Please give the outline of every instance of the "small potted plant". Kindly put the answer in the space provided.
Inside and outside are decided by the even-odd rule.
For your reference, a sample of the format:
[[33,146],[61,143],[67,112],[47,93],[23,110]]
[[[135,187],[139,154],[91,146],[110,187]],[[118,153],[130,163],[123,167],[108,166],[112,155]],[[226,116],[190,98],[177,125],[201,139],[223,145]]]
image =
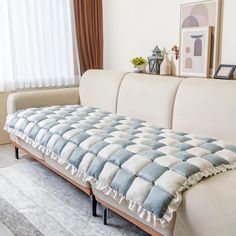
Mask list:
[[134,72],[139,73],[143,73],[147,70],[145,70],[147,64],[147,60],[145,58],[141,57],[136,57],[132,59],[131,62],[133,64],[134,68]]

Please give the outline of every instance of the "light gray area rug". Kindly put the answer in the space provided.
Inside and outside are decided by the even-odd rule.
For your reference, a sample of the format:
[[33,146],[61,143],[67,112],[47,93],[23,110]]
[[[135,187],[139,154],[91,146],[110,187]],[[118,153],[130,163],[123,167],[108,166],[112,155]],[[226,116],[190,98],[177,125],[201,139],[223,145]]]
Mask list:
[[102,223],[101,214],[101,210],[98,206],[98,217],[91,217],[91,206],[89,197],[65,180],[36,161],[25,163],[16,164],[12,166],[4,168],[0,168],[0,221],[4,224],[17,236],[78,236],[83,235],[96,236],[100,235],[109,236],[119,235],[140,236],[146,235],[143,231],[110,211],[109,214],[109,225],[105,227]]

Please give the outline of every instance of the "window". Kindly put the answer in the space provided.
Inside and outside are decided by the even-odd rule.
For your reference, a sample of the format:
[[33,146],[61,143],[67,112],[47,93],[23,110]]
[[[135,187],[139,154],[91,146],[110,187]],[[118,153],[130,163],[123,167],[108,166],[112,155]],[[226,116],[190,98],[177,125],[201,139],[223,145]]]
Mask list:
[[0,91],[29,88],[59,86],[65,86],[77,83],[79,74],[79,69],[75,35],[74,24],[73,4],[72,0],[0,0]]

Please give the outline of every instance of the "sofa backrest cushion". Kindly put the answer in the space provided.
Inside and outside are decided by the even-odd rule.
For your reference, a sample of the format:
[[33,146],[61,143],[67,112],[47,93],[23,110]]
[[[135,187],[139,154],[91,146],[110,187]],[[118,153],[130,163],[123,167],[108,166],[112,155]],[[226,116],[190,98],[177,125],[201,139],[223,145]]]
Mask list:
[[103,110],[115,113],[116,111],[117,95],[119,90],[120,84],[125,74],[125,72],[106,70],[89,70],[84,73],[81,79],[80,84],[80,100],[82,105],[85,105],[99,108]]
[[172,114],[174,101],[177,89],[182,79],[177,78],[173,78],[150,75],[132,73],[125,76],[121,84],[119,93],[118,97],[117,114],[129,116],[133,118],[142,119],[153,123],[165,128],[171,128],[172,118]]
[[236,81],[228,81],[208,79],[186,79],[180,84],[176,97],[173,115],[173,128],[174,130],[192,133],[201,136],[225,140],[233,144],[236,144]]

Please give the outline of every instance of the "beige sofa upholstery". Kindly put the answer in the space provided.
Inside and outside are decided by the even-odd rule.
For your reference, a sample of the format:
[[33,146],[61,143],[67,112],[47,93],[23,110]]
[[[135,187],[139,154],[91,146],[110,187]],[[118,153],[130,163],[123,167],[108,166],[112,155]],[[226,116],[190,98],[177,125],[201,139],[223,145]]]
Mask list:
[[78,87],[72,87],[74,88],[53,89],[41,90],[31,91],[19,92],[13,93],[8,96],[7,103],[7,110],[8,114],[12,113],[18,110],[33,107],[39,107],[48,106],[59,105],[76,104],[80,104],[79,89]]
[[[94,107],[100,108],[100,109],[114,113],[116,112],[117,97],[121,83],[126,73],[124,72],[107,70],[102,72],[98,70],[90,71],[85,72],[80,82],[80,94],[81,104]],[[93,77],[96,73],[96,79]]]
[[236,94],[236,81],[213,80],[199,79],[187,79],[182,81],[179,87],[176,98],[174,108],[172,129],[176,130],[183,131],[206,137],[210,137],[227,141],[233,144],[236,144],[236,108],[235,104]]
[[174,104],[175,97],[178,87],[182,80],[183,79],[177,78],[173,78],[155,76],[151,75],[135,74],[132,73],[125,76],[123,80],[119,91],[117,113],[139,119],[142,119],[158,125],[165,128],[171,128],[172,117],[172,113]]
[[[236,145],[236,107],[234,104],[236,97],[236,81],[211,80],[201,79],[185,79],[180,85],[176,96],[174,108],[172,128],[177,131],[188,132],[201,136],[225,140],[232,144]],[[221,174],[212,178],[207,179],[196,185],[184,193],[183,201],[177,212],[174,236],[222,235],[229,236],[234,236],[236,231],[236,216],[235,218],[236,206],[235,200],[236,194],[236,169],[225,173]]]
[[[180,79],[167,77],[144,75],[114,71],[106,71],[92,70],[85,73],[81,81],[79,91],[78,88],[64,89],[55,91],[51,90],[32,92],[27,92],[15,93],[9,96],[8,103],[8,112],[10,113],[23,108],[63,104],[74,104],[79,103],[79,97],[81,104],[96,107],[115,113],[149,121],[163,127],[170,128],[179,131],[185,131],[202,136],[223,139],[233,144],[236,144],[236,81],[226,81],[199,79]],[[163,229],[158,226],[154,229],[166,235],[185,236],[210,236],[215,235],[234,236],[236,231],[236,219],[235,221],[236,203],[235,199],[236,193],[236,169],[211,178],[204,181],[185,192],[183,196],[183,202],[177,212],[175,218],[169,228]],[[115,207],[125,211],[126,205],[119,206],[115,201],[110,201],[107,197],[97,193],[98,197],[103,199],[111,204]],[[44,156],[47,163],[57,169],[63,171],[55,162]],[[127,211],[125,212],[131,216],[133,216],[131,212]],[[65,173],[72,179],[69,173]]]
[[174,236],[236,236],[236,216],[235,218],[236,207],[235,199],[236,195],[236,170],[232,170],[205,180],[194,186],[184,193],[183,201],[177,212],[175,227],[174,232]]

